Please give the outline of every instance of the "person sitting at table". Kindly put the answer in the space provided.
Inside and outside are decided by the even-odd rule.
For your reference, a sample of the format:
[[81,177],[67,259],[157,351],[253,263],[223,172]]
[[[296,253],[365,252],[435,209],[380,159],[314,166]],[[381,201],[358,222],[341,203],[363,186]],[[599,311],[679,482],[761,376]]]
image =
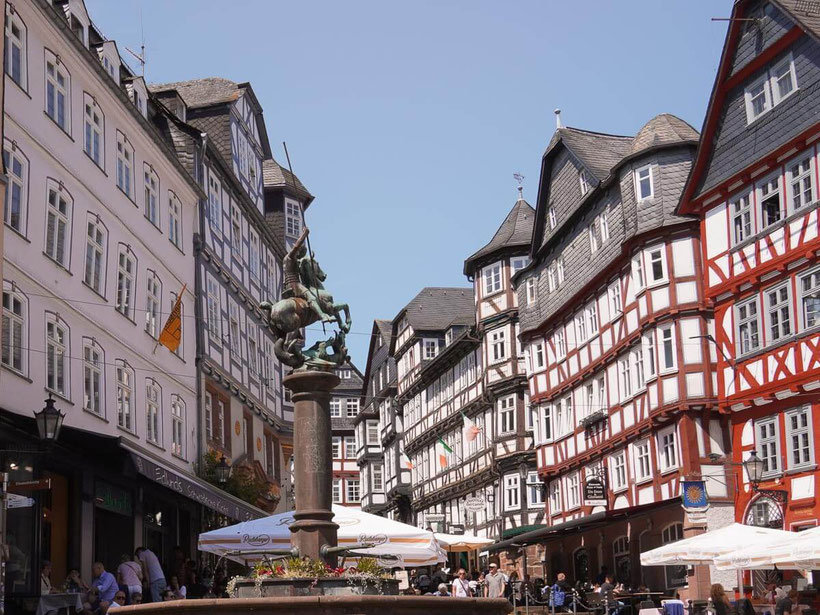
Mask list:
[[52,586],[51,580],[52,566],[51,562],[46,560],[42,564],[40,574],[40,579],[41,595],[56,593],[56,591]]
[[187,596],[187,590],[185,585],[181,585],[177,576],[172,576],[170,579],[170,585],[169,587],[173,592],[177,600],[178,599],[185,599]]
[[728,615],[730,606],[729,601],[722,584],[718,583],[712,585],[710,595],[715,613],[715,615]]
[[779,600],[775,607],[775,615],[790,615],[799,614],[801,611],[798,601],[798,591],[793,589],[788,592],[786,597]]
[[80,593],[88,591],[89,587],[88,585],[80,576],[79,570],[73,567],[69,572],[64,583],[66,593]]
[[100,602],[111,603],[118,588],[117,581],[113,574],[106,571],[104,565],[100,562],[95,562],[92,567],[93,576],[92,581],[92,586],[98,589]]
[[769,580],[766,584],[767,592],[763,595],[764,600],[770,604],[775,605],[780,600],[787,597],[787,592],[781,588],[775,580]]
[[645,583],[641,582],[638,586],[637,590],[634,592],[639,595],[642,594],[646,594],[650,593],[650,591],[648,587]]
[[609,613],[613,615],[619,615],[625,604],[615,598],[616,592],[616,587],[613,583],[613,577],[608,574],[605,577],[604,581],[600,586],[599,592],[605,601],[609,600]]

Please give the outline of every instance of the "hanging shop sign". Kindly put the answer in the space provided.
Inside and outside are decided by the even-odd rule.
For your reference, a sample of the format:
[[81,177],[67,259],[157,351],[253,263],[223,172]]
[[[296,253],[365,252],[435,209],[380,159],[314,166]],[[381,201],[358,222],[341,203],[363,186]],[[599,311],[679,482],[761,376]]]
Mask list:
[[607,502],[606,491],[606,487],[603,479],[599,477],[594,476],[586,479],[584,486],[584,506],[606,506]]
[[465,498],[464,505],[465,510],[469,512],[479,512],[485,510],[485,500],[483,496],[469,496]]
[[701,480],[695,481],[682,481],[682,491],[681,496],[683,508],[688,511],[705,511],[709,506],[709,504],[705,481]]

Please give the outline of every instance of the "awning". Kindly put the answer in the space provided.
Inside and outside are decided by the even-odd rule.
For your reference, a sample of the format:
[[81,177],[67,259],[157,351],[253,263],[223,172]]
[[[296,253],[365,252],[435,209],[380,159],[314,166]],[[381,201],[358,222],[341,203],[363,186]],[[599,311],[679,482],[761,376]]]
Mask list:
[[558,533],[581,526],[589,525],[606,520],[606,512],[599,512],[593,514],[559,524],[550,526],[544,526],[536,530],[524,533],[509,539],[503,540],[489,547],[489,551],[496,551],[519,545],[532,543]]
[[476,536],[468,533],[456,535],[436,532],[435,536],[439,544],[448,552],[469,552],[492,544],[493,540]]
[[797,532],[785,532],[781,538],[775,541],[766,543],[749,543],[745,546],[715,559],[715,565],[718,570],[751,569],[816,569],[820,564],[820,528],[816,527],[808,530]]
[[266,516],[265,512],[229,494],[201,479],[192,475],[184,474],[179,469],[171,469],[162,461],[139,449],[133,444],[125,440],[121,440],[120,444],[130,455],[135,467],[139,473],[161,485],[219,513],[238,521],[246,521]]

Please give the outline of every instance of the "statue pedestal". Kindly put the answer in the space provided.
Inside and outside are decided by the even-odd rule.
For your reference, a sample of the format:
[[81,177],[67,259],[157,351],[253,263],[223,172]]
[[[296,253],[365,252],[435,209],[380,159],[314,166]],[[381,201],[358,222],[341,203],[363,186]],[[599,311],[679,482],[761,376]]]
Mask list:
[[336,547],[338,525],[332,521],[332,467],[330,401],[330,393],[341,381],[334,372],[309,369],[292,373],[283,379],[283,385],[291,391],[294,404],[294,481],[296,508],[293,522],[289,528],[292,533],[292,544],[298,548],[301,556],[324,561],[335,568],[337,560],[336,555],[321,555],[322,546]]

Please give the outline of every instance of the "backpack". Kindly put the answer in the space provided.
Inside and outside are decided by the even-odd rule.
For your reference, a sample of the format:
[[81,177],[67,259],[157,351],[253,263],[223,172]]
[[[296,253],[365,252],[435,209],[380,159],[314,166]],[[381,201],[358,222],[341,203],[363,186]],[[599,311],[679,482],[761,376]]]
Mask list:
[[566,599],[566,592],[556,583],[552,588],[552,592],[549,603],[551,607],[563,607],[565,603]]

